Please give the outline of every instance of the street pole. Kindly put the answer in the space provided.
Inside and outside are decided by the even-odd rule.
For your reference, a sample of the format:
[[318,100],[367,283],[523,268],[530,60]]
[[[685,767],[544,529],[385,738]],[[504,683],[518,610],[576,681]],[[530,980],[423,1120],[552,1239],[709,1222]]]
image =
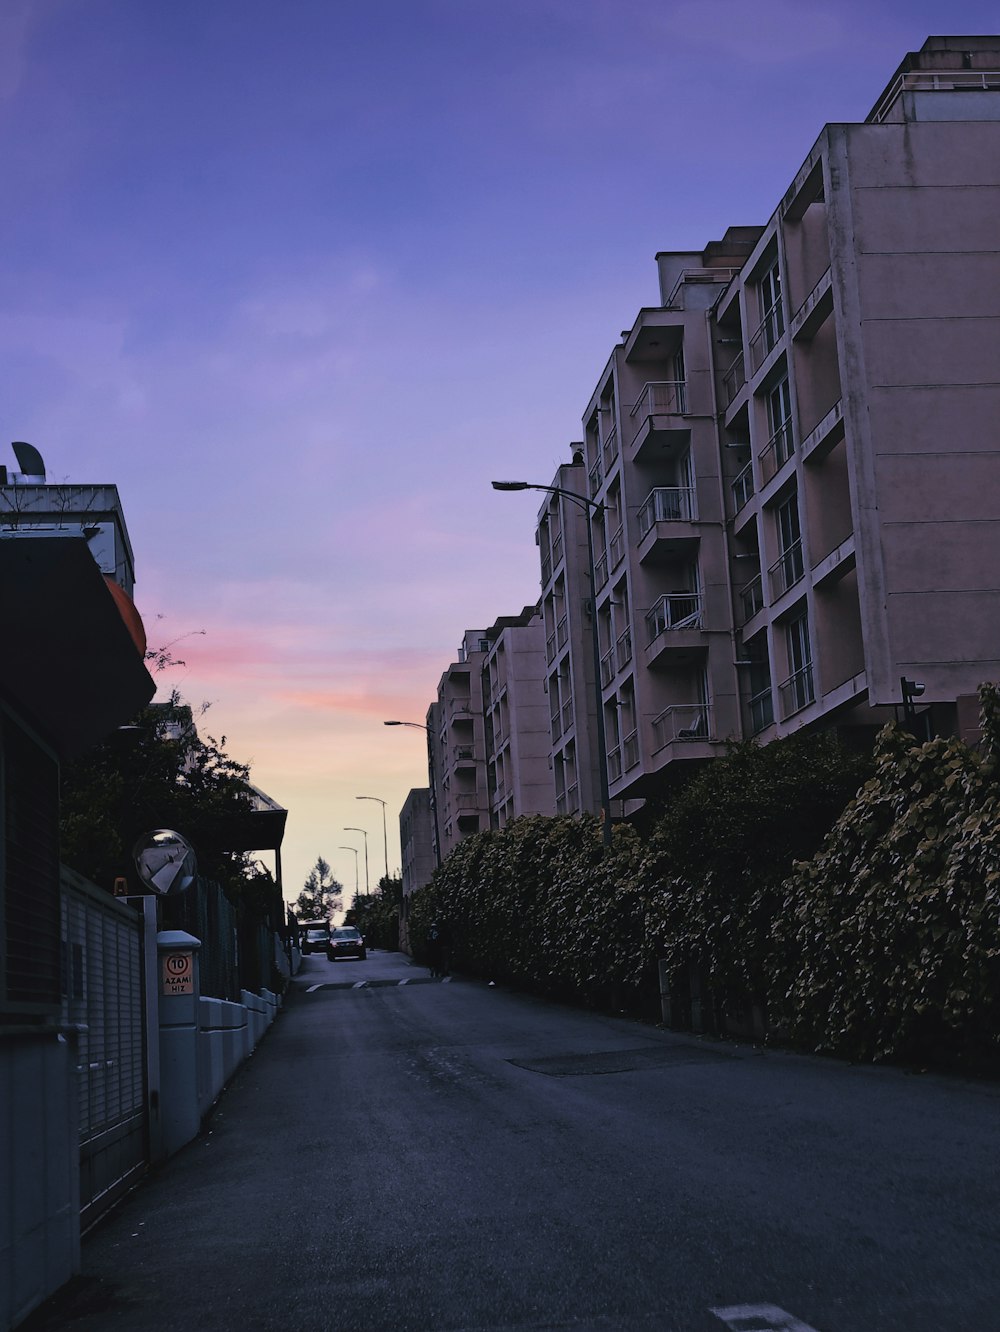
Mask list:
[[562,496],[579,506],[585,513],[587,540],[588,568],[591,587],[590,618],[593,656],[599,779],[601,788],[603,844],[608,848],[612,841],[612,829],[608,773],[606,733],[600,669],[601,659],[596,603],[597,588],[591,516],[600,517],[604,511],[603,504],[561,487],[516,481],[493,481],[493,488],[500,491],[536,490]]
[[378,797],[364,796],[356,796],[355,798],[361,800],[370,800],[378,802],[382,807],[383,828],[384,842],[385,866],[385,878],[387,881],[389,877],[388,870],[387,827],[386,818],[386,801]]
[[359,895],[359,853],[357,848],[350,846],[342,845],[337,849],[345,849],[353,851],[355,856],[356,872],[356,887],[355,896]]
[[358,831],[363,835],[364,839],[366,874],[366,896],[370,896],[369,864],[368,859],[368,854],[367,833],[364,829],[352,827],[345,827],[344,830],[351,831]]

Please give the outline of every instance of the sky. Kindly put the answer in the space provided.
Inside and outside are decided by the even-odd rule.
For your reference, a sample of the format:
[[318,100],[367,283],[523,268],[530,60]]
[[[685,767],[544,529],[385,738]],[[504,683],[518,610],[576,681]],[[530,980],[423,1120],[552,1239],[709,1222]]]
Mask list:
[[581,415],[614,345],[642,306],[657,304],[656,251],[700,249],[731,226],[766,223],[825,123],[863,119],[905,54],[933,34],[1000,30],[997,4],[955,0],[357,0],[3,0],[0,9],[0,406],[8,440],[28,440],[43,453],[50,482],[117,484],[136,557],[136,598],[151,643],[184,662],[157,675],[160,698],[176,690],[203,715],[199,727],[251,768],[252,781],[290,811],[282,855],[285,897],[293,901],[319,855],[351,894],[383,873],[400,869],[398,814],[410,788],[427,785],[425,738],[418,728],[384,728],[387,718],[421,722],[465,633],[536,602],[540,588],[534,525],[538,496],[492,492],[494,477],[549,483],[581,433]]

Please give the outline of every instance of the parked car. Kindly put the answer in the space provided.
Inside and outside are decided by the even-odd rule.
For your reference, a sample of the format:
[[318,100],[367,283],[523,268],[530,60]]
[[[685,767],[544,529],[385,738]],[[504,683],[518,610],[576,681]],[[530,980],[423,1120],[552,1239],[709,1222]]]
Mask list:
[[326,951],[330,941],[331,931],[328,922],[307,922],[300,925],[301,950],[303,954]]
[[333,961],[345,957],[354,957],[364,961],[367,955],[364,937],[360,933],[355,927],[344,926],[333,929],[326,947],[327,959]]

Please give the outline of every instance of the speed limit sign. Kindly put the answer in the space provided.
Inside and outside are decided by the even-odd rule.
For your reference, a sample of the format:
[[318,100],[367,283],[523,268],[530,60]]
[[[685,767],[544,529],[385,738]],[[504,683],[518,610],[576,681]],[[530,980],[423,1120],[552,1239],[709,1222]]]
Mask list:
[[161,991],[162,995],[185,995],[194,993],[193,951],[173,951],[162,954]]

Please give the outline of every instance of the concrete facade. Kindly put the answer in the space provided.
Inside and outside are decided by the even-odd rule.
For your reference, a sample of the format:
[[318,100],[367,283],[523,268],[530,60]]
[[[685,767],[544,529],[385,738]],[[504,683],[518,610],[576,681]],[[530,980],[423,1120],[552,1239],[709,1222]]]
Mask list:
[[433,796],[432,804],[442,861],[465,836],[489,827],[489,802],[486,778],[485,729],[482,690],[482,668],[489,645],[485,629],[466,630],[456,657],[440,678],[436,703],[427,714],[429,745],[429,773]]

